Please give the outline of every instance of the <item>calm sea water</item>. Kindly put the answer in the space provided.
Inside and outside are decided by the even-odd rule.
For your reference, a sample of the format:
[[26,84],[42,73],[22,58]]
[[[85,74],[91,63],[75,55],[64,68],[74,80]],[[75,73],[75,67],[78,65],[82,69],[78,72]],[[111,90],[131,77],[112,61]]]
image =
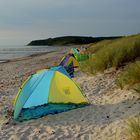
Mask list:
[[34,54],[45,52],[47,52],[56,51],[60,49],[60,47],[48,46],[24,46],[20,45],[22,46],[19,45],[15,46],[17,45],[13,46],[4,46],[0,45],[0,61],[7,60],[15,58],[18,58],[31,55]]

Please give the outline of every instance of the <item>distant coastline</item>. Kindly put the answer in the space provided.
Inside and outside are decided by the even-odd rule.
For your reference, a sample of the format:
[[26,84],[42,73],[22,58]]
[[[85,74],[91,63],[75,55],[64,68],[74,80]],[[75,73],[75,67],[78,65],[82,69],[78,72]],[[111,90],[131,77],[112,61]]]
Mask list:
[[35,40],[31,41],[28,45],[27,43],[27,46],[46,46],[44,45],[53,46],[57,46],[55,45],[59,46],[70,45],[75,45],[86,44],[98,42],[104,40],[110,39],[114,39],[122,37],[122,36],[102,37],[94,37],[78,36],[65,36],[61,37],[51,38],[40,40]]

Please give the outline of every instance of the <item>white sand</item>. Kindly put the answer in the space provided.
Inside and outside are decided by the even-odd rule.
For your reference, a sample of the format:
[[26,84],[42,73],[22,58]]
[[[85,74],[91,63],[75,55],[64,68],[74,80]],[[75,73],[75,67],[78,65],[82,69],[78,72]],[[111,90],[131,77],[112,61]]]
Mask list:
[[14,98],[18,88],[21,84],[24,79],[25,79],[32,73],[39,69],[58,64],[64,52],[62,53],[54,53],[38,56],[28,58],[24,60],[0,64],[0,139],[5,140],[25,140],[27,139],[32,140],[36,139],[45,140],[53,140],[57,139],[64,140],[108,140],[113,139],[122,140],[127,139],[126,134],[127,120],[132,117],[138,115],[140,112],[140,99],[138,95],[132,91],[122,90],[117,87],[115,83],[115,78],[117,74],[114,70],[109,71],[104,74],[99,74],[96,76],[89,76],[78,71],[74,80],[79,84],[82,89],[84,94],[88,98],[91,105],[87,106],[83,108],[77,109],[54,115],[49,115],[42,118],[37,119],[23,122],[16,122],[9,118],[11,112],[12,106],[11,106],[13,98]]

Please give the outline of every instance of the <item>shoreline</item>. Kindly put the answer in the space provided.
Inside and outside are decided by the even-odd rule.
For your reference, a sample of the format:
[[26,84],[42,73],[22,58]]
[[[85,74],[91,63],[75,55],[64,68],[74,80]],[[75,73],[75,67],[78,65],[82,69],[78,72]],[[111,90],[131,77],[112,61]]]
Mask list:
[[14,58],[10,59],[0,59],[0,65],[2,63],[6,63],[19,61],[26,60],[33,57],[45,55],[51,53],[58,52],[56,51],[51,51],[49,52],[43,52],[32,54],[27,56]]
[[[6,59],[0,59],[0,64],[3,63],[7,63],[11,62],[20,61],[33,57],[44,55],[51,53],[60,52],[61,54],[62,50],[64,52],[67,50],[69,50],[74,47],[75,48],[79,48],[83,45],[71,45],[69,46],[56,46],[59,48],[57,50],[53,50],[48,52],[39,52],[38,54],[38,52],[28,55],[14,58]],[[85,46],[86,45],[82,46],[85,47]],[[52,45],[51,47],[53,48]],[[54,47],[56,47],[55,45]]]

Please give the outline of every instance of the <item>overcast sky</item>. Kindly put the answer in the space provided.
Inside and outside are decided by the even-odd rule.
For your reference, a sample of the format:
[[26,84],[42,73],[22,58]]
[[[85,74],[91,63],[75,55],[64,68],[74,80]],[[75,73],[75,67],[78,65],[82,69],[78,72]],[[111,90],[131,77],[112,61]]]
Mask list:
[[101,36],[124,35],[137,33],[140,33],[140,0],[0,0],[0,44],[8,44],[15,45],[13,44],[25,45],[32,40],[37,39],[45,39],[45,38],[61,36],[68,35],[93,36]]

